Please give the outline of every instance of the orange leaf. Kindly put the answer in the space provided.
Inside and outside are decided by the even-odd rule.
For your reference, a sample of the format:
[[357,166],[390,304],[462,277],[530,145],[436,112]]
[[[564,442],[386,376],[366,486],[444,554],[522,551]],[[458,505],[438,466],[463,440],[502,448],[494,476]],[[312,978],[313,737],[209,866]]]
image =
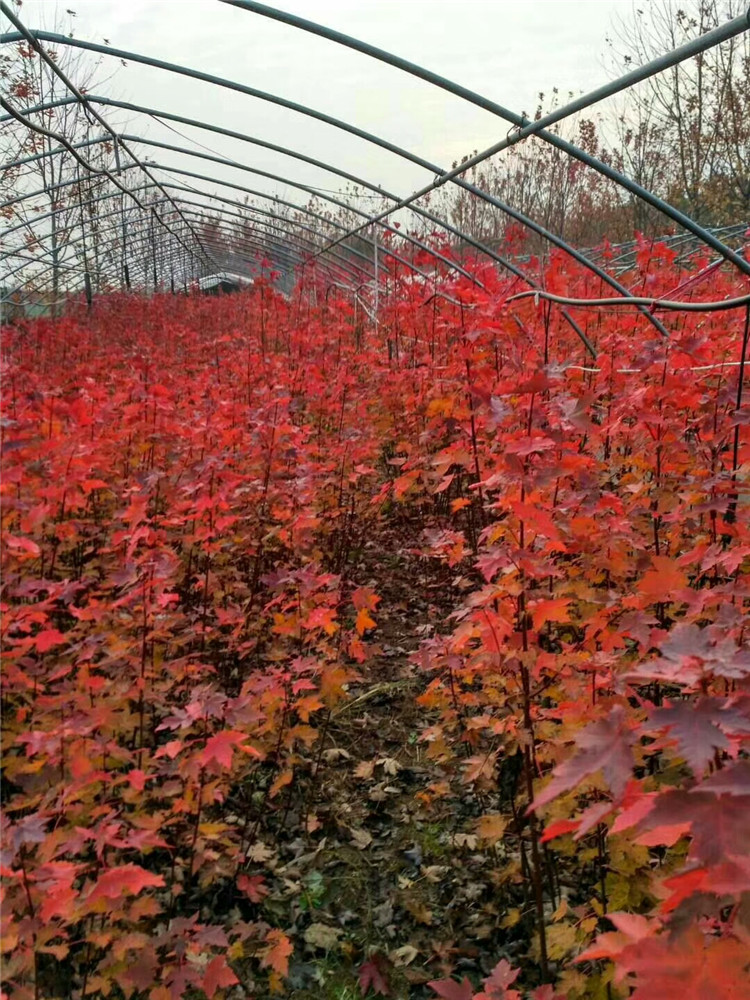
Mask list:
[[287,936],[280,929],[271,929],[266,936],[266,943],[268,947],[263,950],[261,960],[261,966],[270,968],[281,976],[288,975],[289,958],[293,952],[293,945]]
[[85,902],[90,903],[102,898],[116,899],[125,894],[138,895],[145,887],[161,887],[165,885],[163,876],[149,872],[137,865],[132,863],[115,868],[108,869],[100,876],[87,898]]
[[493,845],[503,837],[507,824],[507,818],[499,814],[486,814],[479,818],[477,831],[481,840],[491,845]]
[[668,602],[674,599],[674,591],[683,589],[687,584],[687,578],[685,574],[675,561],[666,556],[652,556],[652,569],[645,573],[638,586],[639,593],[658,601]]
[[228,730],[222,730],[209,738],[204,749],[199,756],[199,762],[204,766],[214,762],[227,769],[231,769],[234,749],[240,749],[257,757],[261,756],[260,752],[251,746],[245,745],[243,741],[247,738],[246,734],[238,731]]
[[376,623],[372,618],[366,608],[361,608],[358,612],[356,622],[356,629],[360,637],[367,630],[375,627]]
[[228,965],[224,956],[219,955],[213,958],[206,968],[202,983],[202,988],[210,1000],[212,1000],[218,988],[231,986],[236,984],[240,981]]
[[559,598],[538,601],[533,604],[530,610],[532,617],[533,627],[536,631],[540,629],[548,622],[560,622],[569,620],[568,609],[572,601],[568,598]]
[[293,769],[287,769],[278,775],[270,787],[269,792],[269,798],[273,798],[281,789],[292,782],[294,775]]

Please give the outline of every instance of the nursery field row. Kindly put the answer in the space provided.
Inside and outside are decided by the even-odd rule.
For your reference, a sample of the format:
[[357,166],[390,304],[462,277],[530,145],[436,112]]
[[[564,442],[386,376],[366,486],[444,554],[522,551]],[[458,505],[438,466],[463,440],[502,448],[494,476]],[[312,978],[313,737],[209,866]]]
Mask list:
[[[5,991],[20,1000],[51,998],[392,997],[685,1000],[750,998],[750,574],[750,409],[742,391],[748,334],[746,311],[658,314],[669,336],[657,330],[649,310],[569,308],[595,358],[557,305],[535,298],[508,300],[521,286],[487,267],[475,271],[483,286],[437,274],[431,284],[391,275],[374,323],[342,291],[311,280],[286,300],[264,282],[233,296],[103,296],[91,310],[5,328],[3,349],[2,492],[3,939]],[[643,248],[627,284],[648,297],[721,299],[747,290],[724,269],[693,285],[669,253]],[[600,283],[554,257],[543,274],[545,290],[575,297],[601,297]]]

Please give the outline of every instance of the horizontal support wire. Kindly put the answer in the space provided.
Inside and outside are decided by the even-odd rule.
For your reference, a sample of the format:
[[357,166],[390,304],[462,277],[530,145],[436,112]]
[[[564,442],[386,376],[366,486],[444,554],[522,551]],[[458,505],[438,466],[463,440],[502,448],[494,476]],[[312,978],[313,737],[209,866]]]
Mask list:
[[540,290],[538,291],[525,291],[508,296],[504,302],[509,302],[531,297],[537,300],[541,299],[574,307],[619,307],[629,305],[641,305],[648,308],[669,311],[698,312],[710,312],[725,311],[743,307],[750,304],[750,294],[723,300],[711,301],[679,301],[639,296],[608,298],[573,298]]

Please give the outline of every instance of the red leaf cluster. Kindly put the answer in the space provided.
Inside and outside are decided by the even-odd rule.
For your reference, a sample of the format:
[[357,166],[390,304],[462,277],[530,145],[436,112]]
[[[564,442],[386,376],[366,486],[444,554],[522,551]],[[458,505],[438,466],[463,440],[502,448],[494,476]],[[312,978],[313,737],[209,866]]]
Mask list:
[[[219,992],[263,969],[274,989],[288,972],[294,941],[262,919],[272,848],[256,836],[261,821],[310,764],[319,724],[367,663],[380,597],[352,568],[352,551],[378,540],[383,526],[397,524],[455,597],[455,614],[415,657],[426,682],[419,700],[427,759],[441,767],[441,779],[416,793],[425,809],[455,788],[478,795],[514,847],[496,881],[508,898],[526,882],[520,925],[531,944],[517,971],[501,960],[480,991],[468,978],[433,980],[438,996],[517,999],[525,985],[554,1000],[553,974],[601,977],[604,960],[614,961],[616,987],[637,997],[741,997],[750,938],[750,722],[748,425],[738,381],[742,329],[735,313],[672,317],[665,340],[640,313],[586,314],[599,357],[592,363],[563,315],[531,300],[507,302],[516,281],[476,266],[482,287],[436,270],[427,284],[391,264],[391,287],[370,327],[316,275],[289,300],[262,283],[234,298],[110,296],[88,312],[11,328],[5,336],[2,513],[5,770],[3,941],[6,983],[22,997],[42,991],[40,955],[53,955],[87,991],[164,1000]],[[554,256],[539,276],[546,286],[589,298],[600,290],[579,266]],[[649,262],[651,295],[678,285],[684,273],[658,250]],[[227,920],[209,923],[199,901],[213,884],[228,888]],[[373,958],[359,967],[362,991],[388,992],[386,968]],[[737,293],[737,280],[725,269],[712,274],[712,298]],[[579,895],[561,893],[560,867]]]

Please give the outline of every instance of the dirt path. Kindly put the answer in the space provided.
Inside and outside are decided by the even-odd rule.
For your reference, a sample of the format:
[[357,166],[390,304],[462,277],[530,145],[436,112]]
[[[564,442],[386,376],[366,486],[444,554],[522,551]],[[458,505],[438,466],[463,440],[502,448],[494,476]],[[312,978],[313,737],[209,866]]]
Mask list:
[[428,758],[428,745],[419,737],[429,718],[416,699],[428,681],[410,657],[425,637],[444,627],[454,597],[397,538],[367,554],[357,578],[381,595],[373,641],[378,648],[348,700],[333,712],[305,779],[296,782],[267,825],[275,830],[277,857],[270,895],[264,900],[265,915],[293,938],[296,948],[286,995],[301,1000],[357,1000],[363,995],[358,981],[364,964],[364,982],[397,998],[435,996],[424,984],[452,970],[487,973],[497,959],[493,951],[483,961],[481,941],[495,934],[499,917],[492,900],[492,869],[498,869],[498,855],[476,852],[476,838],[467,833],[481,811],[471,796],[448,796],[431,804],[423,793],[436,782],[448,788],[448,777],[439,763]]

